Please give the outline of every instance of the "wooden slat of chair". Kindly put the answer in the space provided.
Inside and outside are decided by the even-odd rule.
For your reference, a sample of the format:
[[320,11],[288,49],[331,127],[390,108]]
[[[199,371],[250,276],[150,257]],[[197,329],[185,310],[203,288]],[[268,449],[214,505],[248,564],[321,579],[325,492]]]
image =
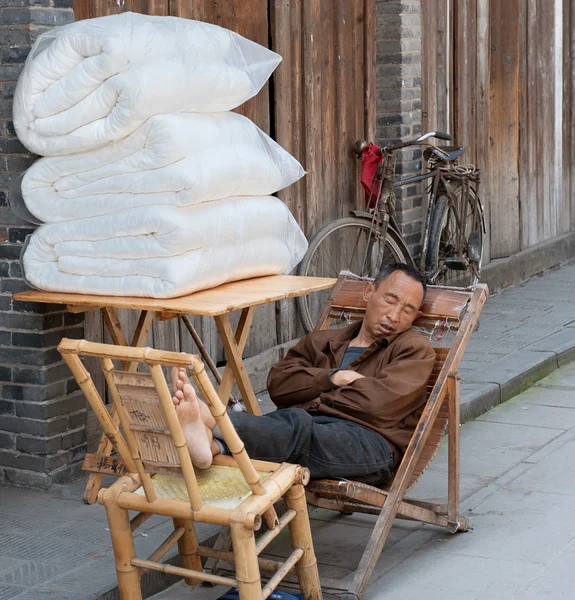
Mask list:
[[[361,598],[383,547],[395,516],[411,519],[415,518],[427,523],[443,526],[453,531],[467,529],[467,522],[458,512],[458,499],[459,473],[450,468],[448,485],[449,497],[448,504],[439,506],[423,502],[416,502],[405,498],[405,493],[415,485],[436,455],[448,425],[449,413],[458,414],[458,386],[446,382],[458,380],[458,366],[487,295],[487,287],[479,285],[474,289],[429,287],[420,317],[413,326],[433,331],[438,326],[444,326],[457,333],[450,347],[435,347],[436,359],[427,387],[428,402],[406,453],[393,478],[381,489],[354,482],[343,485],[341,481],[323,480],[308,485],[308,502],[313,505],[349,512],[357,511],[380,515],[353,580],[342,597],[346,600]],[[363,295],[369,280],[359,278],[349,273],[342,273],[318,321],[317,328],[326,329],[343,313],[346,320],[362,319],[367,305]],[[459,421],[450,430],[449,465],[459,465]]]

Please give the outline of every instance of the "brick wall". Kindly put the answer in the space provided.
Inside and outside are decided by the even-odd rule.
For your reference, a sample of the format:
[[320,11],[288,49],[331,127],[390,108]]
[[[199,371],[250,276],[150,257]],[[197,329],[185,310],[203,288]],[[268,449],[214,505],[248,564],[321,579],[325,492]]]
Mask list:
[[[421,76],[422,54],[421,25],[421,0],[376,0],[376,81],[377,143],[381,145],[397,143],[415,137],[421,133]],[[419,256],[421,244],[422,204],[421,194],[422,184],[397,189],[397,216],[404,237],[414,256]],[[421,172],[421,152],[417,149],[408,149],[398,154],[397,174],[417,174]]]
[[8,206],[8,188],[10,179],[25,170],[36,158],[28,153],[16,138],[11,118],[13,93],[19,73],[32,44],[38,35],[52,26],[73,21],[72,0],[0,0],[0,480],[18,485],[45,487],[67,479],[76,473],[85,448],[85,401],[56,349],[61,336],[82,337],[82,315],[65,314],[63,306],[15,302],[10,294],[27,288],[21,276],[19,259],[22,243],[34,228],[14,215]]

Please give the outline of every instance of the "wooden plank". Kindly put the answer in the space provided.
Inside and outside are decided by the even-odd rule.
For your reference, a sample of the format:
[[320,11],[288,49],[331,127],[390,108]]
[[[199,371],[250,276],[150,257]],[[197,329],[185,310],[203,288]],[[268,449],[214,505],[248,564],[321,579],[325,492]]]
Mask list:
[[[552,34],[553,2],[537,0],[537,24],[539,45],[537,49],[539,105],[540,113],[538,114],[537,129],[538,139],[540,143],[539,166],[539,171],[542,176],[541,187],[542,193],[537,197],[539,222],[539,242],[551,238],[552,220],[552,197],[551,182],[552,166],[551,162],[552,154],[552,145],[554,141],[553,112],[553,98],[549,97],[552,92],[553,65],[552,38],[548,37]],[[541,44],[544,39],[545,43]]]
[[96,14],[96,2],[93,0],[73,0],[72,8],[73,8],[75,19],[77,21],[85,19],[93,18]]
[[490,59],[489,120],[489,158],[486,177],[491,189],[490,200],[491,258],[507,257],[519,251],[520,247],[519,232],[518,169],[519,119],[519,26],[518,20],[519,8],[519,0],[509,0],[505,2],[490,0],[490,46],[492,51]]
[[91,473],[97,473],[103,475],[110,475],[121,476],[128,472],[128,470],[124,462],[119,458],[108,455],[95,453],[87,453],[83,461],[82,469]]
[[537,111],[537,59],[534,50],[534,43],[537,38],[536,31],[536,0],[529,0],[522,4],[519,18],[521,27],[520,32],[519,47],[522,58],[520,64],[520,81],[521,89],[519,110],[522,127],[519,152],[519,193],[521,212],[521,246],[523,250],[537,243],[538,236],[537,201],[537,190],[535,181],[538,176],[537,161],[538,155],[537,148],[538,142],[536,133]]
[[[104,329],[105,329],[103,317],[99,310],[93,310],[87,312],[84,321],[84,335],[86,339],[96,342],[104,342]],[[101,426],[93,411],[89,410],[87,414],[86,429],[88,451],[95,451],[100,443],[101,433]],[[84,363],[91,376],[97,391],[101,398],[106,399],[106,388],[104,376],[100,368],[98,359],[92,358],[86,358]]]
[[304,167],[312,176],[307,178],[307,201],[306,232],[313,232],[317,230],[318,224],[318,207],[320,199],[322,164],[325,159],[323,155],[323,142],[321,134],[323,116],[321,104],[321,74],[320,59],[322,46],[321,33],[321,0],[307,0],[303,5],[303,63],[304,95],[303,110],[305,122],[305,160]]
[[[551,62],[552,86],[550,97],[552,101],[552,113],[553,135],[550,142],[549,153],[550,178],[551,216],[552,227],[549,236],[553,238],[569,232],[569,214],[568,205],[565,201],[563,174],[564,167],[563,162],[564,155],[563,151],[564,85],[565,70],[563,38],[563,0],[553,0],[553,3],[546,3],[551,14],[550,25],[550,37],[553,41]],[[572,32],[568,32],[569,37],[573,37]],[[573,101],[573,97],[566,99]]]
[[[477,145],[477,166],[482,170],[482,184],[480,190],[484,204],[486,225],[490,223],[490,212],[489,193],[485,192],[489,190],[489,183],[485,184],[485,175],[487,171],[488,149],[488,115],[489,105],[488,100],[489,78],[489,58],[490,54],[489,39],[489,0],[477,0],[476,8],[477,36],[476,50],[477,60],[477,75],[474,83],[476,91],[475,98],[477,105],[476,141]],[[484,235],[483,265],[490,263],[490,229],[488,225]]]
[[575,162],[571,159],[575,154],[575,113],[573,106],[575,95],[575,38],[572,34],[575,26],[575,7],[571,0],[564,0],[563,9],[564,35],[563,33],[564,46],[563,50],[565,67],[564,88],[563,97],[570,100],[564,101],[563,124],[564,146],[563,144],[564,158],[563,162],[564,170],[564,196],[570,199],[570,217],[569,221],[571,230],[575,229]]
[[375,3],[371,0],[364,0],[363,10],[364,14],[363,21],[364,25],[363,29],[364,41],[364,85],[365,95],[364,100],[365,104],[364,109],[364,136],[366,140],[375,140],[376,118],[376,105],[375,100],[376,78],[376,46],[375,48],[376,32]]

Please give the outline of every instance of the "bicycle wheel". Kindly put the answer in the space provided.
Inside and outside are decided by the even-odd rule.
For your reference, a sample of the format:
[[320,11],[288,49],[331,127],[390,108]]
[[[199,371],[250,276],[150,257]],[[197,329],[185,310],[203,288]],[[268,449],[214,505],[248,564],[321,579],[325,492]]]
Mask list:
[[475,196],[474,190],[470,188],[465,198],[461,184],[451,188],[448,193],[441,194],[437,199],[430,230],[430,237],[426,260],[426,270],[429,284],[464,287],[474,285],[479,281],[483,251],[483,229],[481,207]]
[[[322,228],[311,241],[307,252],[297,270],[297,275],[337,278],[341,270],[348,270],[358,275],[367,276],[375,276],[383,264],[393,262],[408,262],[408,258],[398,242],[394,238],[394,232],[390,229],[383,245],[380,233],[371,230],[371,224],[369,220],[356,217],[349,217],[339,219]],[[309,333],[314,328],[320,313],[332,290],[327,290],[296,298],[299,316],[305,331]]]

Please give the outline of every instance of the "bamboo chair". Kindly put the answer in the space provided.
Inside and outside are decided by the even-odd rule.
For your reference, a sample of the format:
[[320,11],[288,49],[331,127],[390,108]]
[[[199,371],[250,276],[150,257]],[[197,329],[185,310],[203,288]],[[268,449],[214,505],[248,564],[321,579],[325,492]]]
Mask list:
[[[141,600],[140,574],[142,570],[156,570],[185,577],[187,583],[193,585],[205,581],[239,588],[241,600],[261,600],[267,598],[290,570],[295,569],[303,599],[320,600],[322,596],[308,517],[304,486],[309,480],[309,471],[298,465],[269,463],[250,459],[204,369],[204,365],[196,355],[62,339],[59,349],[100,420],[105,432],[122,459],[128,472],[107,489],[100,490],[98,500],[106,509],[112,541],[121,600]],[[188,367],[198,389],[216,420],[233,457],[217,456],[209,470],[197,470],[193,467],[162,366]],[[146,559],[136,557],[132,530],[154,513],[173,518],[174,532]],[[116,427],[79,356],[99,357],[122,431]],[[215,524],[231,528],[232,551],[199,547],[194,526],[195,522]],[[259,558],[260,552],[288,525],[293,551],[283,563]],[[214,575],[202,571],[201,557],[217,558],[235,564],[235,578]],[[150,372],[130,372],[116,369],[112,360],[144,362]],[[163,564],[161,560],[169,550],[177,542],[182,567]],[[280,499],[284,500],[287,510],[279,519],[273,505]],[[272,576],[262,590],[260,570],[271,571]],[[255,534],[264,519],[268,530],[256,540]],[[130,522],[128,510],[140,512]]]
[[[307,488],[308,504],[347,513],[358,512],[379,515],[366,548],[350,583],[344,586],[342,581],[322,579],[323,587],[345,593],[338,593],[343,600],[356,600],[362,598],[395,518],[415,520],[443,527],[452,532],[469,530],[468,520],[459,513],[459,461],[460,385],[459,364],[488,294],[487,286],[479,284],[473,289],[452,288],[429,286],[421,317],[414,323],[414,327],[428,334],[435,346],[436,360],[427,387],[428,399],[408,448],[391,481],[382,489],[351,481],[323,480],[312,481]],[[316,328],[328,329],[334,320],[344,316],[346,321],[364,318],[366,303],[363,297],[368,280],[342,271],[325,307],[320,315]],[[440,505],[408,499],[404,496],[418,481],[437,453],[446,428],[448,432],[448,503]],[[432,333],[438,333],[438,340]]]

